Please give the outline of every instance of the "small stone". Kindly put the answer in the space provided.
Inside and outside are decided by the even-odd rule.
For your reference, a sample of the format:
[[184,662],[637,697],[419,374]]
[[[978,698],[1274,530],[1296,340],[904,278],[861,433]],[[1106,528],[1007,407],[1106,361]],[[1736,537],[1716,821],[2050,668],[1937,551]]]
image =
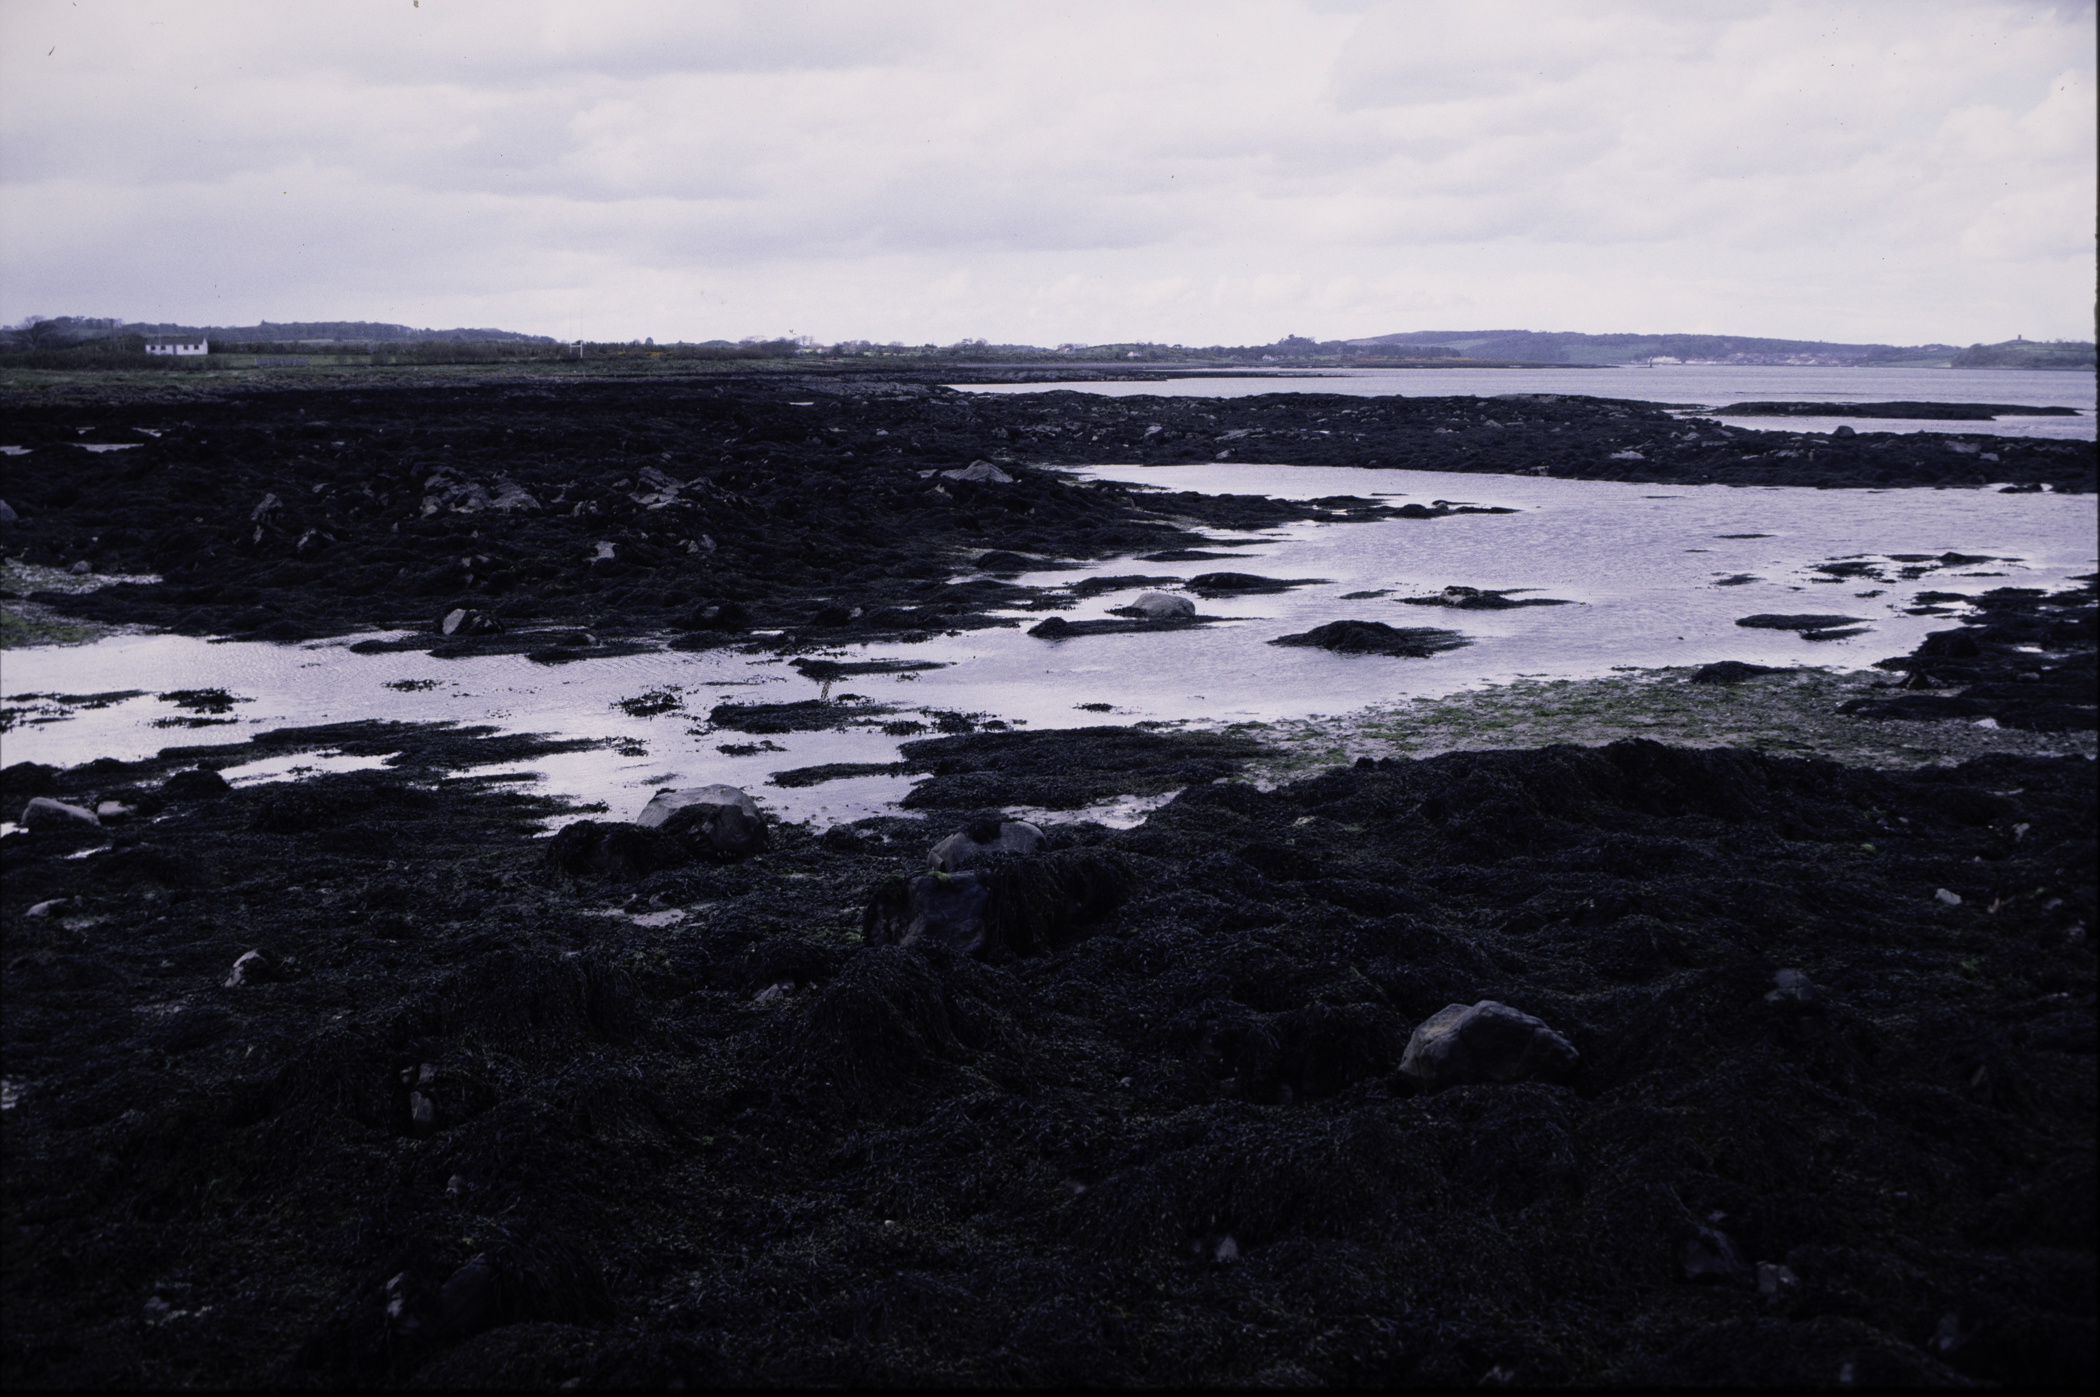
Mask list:
[[1962,905],[1963,900],[1961,896],[1945,888],[1939,888],[1935,894],[1936,900],[1948,906],[1953,907]]
[[1765,995],[1766,1000],[1773,1003],[1792,1002],[1808,1003],[1814,999],[1817,988],[1806,973],[1796,969],[1782,969],[1773,976],[1775,988]]
[[162,791],[166,796],[176,799],[195,799],[210,798],[226,794],[232,787],[217,771],[205,768],[176,772],[163,784]]
[[28,908],[25,915],[29,917],[42,918],[49,917],[71,905],[74,899],[69,898],[60,898],[37,903]]
[[72,564],[69,569],[70,573],[76,575],[87,575],[92,573],[93,569],[91,564],[85,560],[80,560]]
[[1707,1227],[1697,1227],[1685,1244],[1683,1266],[1686,1279],[1695,1282],[1721,1282],[1736,1279],[1744,1269],[1731,1239],[1725,1234]]
[[503,628],[494,617],[483,611],[465,608],[454,608],[442,617],[438,626],[440,633],[447,636],[468,636],[500,633]]
[[450,1197],[458,1197],[463,1195],[471,1189],[462,1176],[454,1173],[448,1180],[445,1190],[446,1195]]
[[93,811],[46,797],[35,797],[28,802],[18,822],[24,829],[78,829],[84,826],[99,826],[100,821]]
[[1761,1296],[1769,1300],[1788,1298],[1798,1291],[1800,1283],[1797,1275],[1784,1265],[1761,1261],[1758,1265],[1758,1289]]
[[415,1124],[426,1127],[434,1125],[436,1114],[434,1104],[431,1099],[419,1092],[411,1092],[409,1099],[411,1117]]
[[245,984],[259,983],[269,978],[273,968],[268,959],[262,952],[250,949],[237,958],[222,986],[228,989],[237,988]]
[[1429,1090],[1474,1083],[1506,1083],[1563,1075],[1577,1064],[1580,1055],[1569,1041],[1540,1020],[1497,1001],[1483,1000],[1473,1005],[1451,1004],[1418,1026],[1410,1037],[1398,1070],[1417,1079]]
[[1213,1260],[1219,1264],[1230,1264],[1240,1260],[1240,1250],[1235,1238],[1228,1234],[1219,1240],[1213,1252]]
[[752,1002],[758,1004],[769,1004],[777,1002],[792,994],[794,987],[794,981],[781,981],[769,985],[752,996]]
[[119,822],[136,812],[133,807],[114,800],[105,800],[98,803],[94,810],[96,815],[102,822]]
[[500,1297],[496,1276],[484,1256],[477,1256],[458,1269],[445,1283],[440,1290],[441,1322],[444,1332],[456,1337],[461,1337],[484,1329],[498,1317]]

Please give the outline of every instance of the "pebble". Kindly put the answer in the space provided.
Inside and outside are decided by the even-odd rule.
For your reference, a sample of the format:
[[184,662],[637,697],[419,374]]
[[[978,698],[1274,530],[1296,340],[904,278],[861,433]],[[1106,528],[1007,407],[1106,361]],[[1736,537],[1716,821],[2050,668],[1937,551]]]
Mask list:
[[259,951],[249,950],[236,959],[222,987],[231,989],[261,978],[261,974],[267,967],[268,961]]

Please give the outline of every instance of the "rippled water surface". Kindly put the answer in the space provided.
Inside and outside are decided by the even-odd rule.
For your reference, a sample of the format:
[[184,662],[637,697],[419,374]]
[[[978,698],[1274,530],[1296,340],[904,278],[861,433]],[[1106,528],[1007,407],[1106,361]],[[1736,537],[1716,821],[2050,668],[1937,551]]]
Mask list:
[[[728,652],[635,654],[547,668],[515,655],[446,660],[410,653],[355,655],[347,639],[299,646],[211,642],[171,635],[116,635],[89,645],[7,651],[4,661],[10,723],[3,760],[73,764],[103,755],[133,759],[173,745],[230,741],[276,726],[352,720],[447,720],[617,744],[530,762],[548,790],[605,802],[615,815],[632,815],[657,787],[722,781],[746,786],[788,818],[851,819],[883,808],[909,788],[910,778],[878,774],[796,788],[766,784],[771,773],[830,762],[891,762],[904,736],[884,734],[881,722],[927,722],[953,711],[1022,728],[1190,719],[1218,723],[1342,713],[1392,697],[1439,695],[1521,675],[1564,677],[1727,659],[1854,668],[1907,651],[1950,618],[1904,615],[1922,590],[1971,595],[2005,585],[2052,587],[2095,568],[2096,528],[2091,498],[1965,490],[1833,491],[1660,486],[1407,471],[1217,464],[1179,467],[1100,466],[1082,474],[1174,488],[1298,497],[1380,493],[1396,502],[1442,499],[1514,507],[1519,513],[1356,524],[1311,522],[1260,534],[1226,560],[1150,564],[1126,558],[1020,579],[1043,586],[1121,573],[1180,579],[1220,569],[1319,581],[1287,593],[1196,600],[1200,614],[1227,619],[1209,628],[1046,641],[1024,633],[1043,613],[1014,613],[1015,626],[826,654],[942,662],[919,674],[852,676],[824,690],[774,655]],[[1458,630],[1471,644],[1428,659],[1348,656],[1266,643],[1344,617]],[[863,725],[839,732],[754,735],[708,729],[707,712],[719,702],[792,701],[824,695],[861,711]],[[1570,605],[1487,612],[1400,604],[1453,584],[1564,599]],[[1854,616],[1865,633],[1827,642],[1734,625],[1739,617],[1772,612]],[[242,701],[216,716],[178,707],[157,694],[221,687]],[[280,779],[298,768],[363,764],[305,755],[232,770],[235,779]],[[1936,566],[1909,580],[1887,555],[1952,552],[1993,561]],[[1816,566],[1846,559],[1875,563],[1886,579],[1833,579]],[[1086,598],[1063,616],[1089,620],[1130,599],[1129,591]],[[618,704],[651,693],[679,706],[634,718]],[[95,708],[78,697],[145,689]],[[749,755],[725,755],[723,745],[759,746]]]

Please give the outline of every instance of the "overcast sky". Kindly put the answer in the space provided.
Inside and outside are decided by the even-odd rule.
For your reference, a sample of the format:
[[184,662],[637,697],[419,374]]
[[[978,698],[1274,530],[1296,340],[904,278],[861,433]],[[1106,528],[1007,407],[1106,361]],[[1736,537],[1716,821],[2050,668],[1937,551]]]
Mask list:
[[2094,12],[2091,4],[1569,0],[933,3],[616,3],[612,0],[355,0],[198,3],[0,0],[0,316],[86,314],[210,324],[328,318],[497,327],[575,338],[687,340],[801,333],[823,340],[1234,343],[1456,328],[1694,331],[1901,343],[2093,336],[2095,174]]

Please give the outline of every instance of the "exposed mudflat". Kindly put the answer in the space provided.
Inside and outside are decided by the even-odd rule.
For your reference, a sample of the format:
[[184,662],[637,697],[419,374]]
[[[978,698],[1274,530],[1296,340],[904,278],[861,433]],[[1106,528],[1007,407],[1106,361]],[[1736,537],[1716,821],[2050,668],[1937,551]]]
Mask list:
[[[533,795],[508,767],[595,748],[482,727],[361,722],[234,732],[225,689],[169,690],[170,747],[146,759],[0,771],[4,814],[59,801],[0,842],[0,1142],[7,1179],[0,1377],[13,1386],[1259,1383],[2090,1383],[2095,1375],[2094,594],[2000,587],[1871,677],[1736,663],[1497,689],[1314,723],[923,733],[881,769],[915,783],[898,813],[824,829],[774,821],[756,857],[710,863],[606,810]],[[1206,551],[1204,528],[1393,515],[1379,500],[1179,496],[1073,484],[1029,461],[1231,448],[1222,431],[1269,432],[1262,459],[1342,450],[1317,436],[1373,427],[1450,469],[1523,432],[1551,470],[1597,469],[1663,432],[1641,404],[1438,400],[1291,402],[1049,401],[709,384],[513,386],[94,405],[105,425],[161,429],[133,452],[72,451],[81,406],[10,409],[11,556],[167,579],[35,595],[42,617],[282,638],[413,624],[418,646],[529,644],[552,664],[619,645],[775,643],[1012,622],[998,581],[933,614],[949,575],[1128,552]],[[873,943],[935,843],[1002,810],[1044,824],[1045,848],[986,864],[988,959]],[[1576,1050],[1572,1071],[1429,1090],[1400,1064],[1414,1030],[1447,1006],[1487,1000],[1538,1017]],[[1723,433],[1643,469],[1794,471],[1793,483],[1850,484],[1862,447],[1758,466]],[[753,749],[843,711],[827,700],[719,703],[713,726]],[[1989,477],[2091,489],[2091,448],[2021,441]],[[633,855],[571,874],[544,833],[589,816]],[[1975,460],[1910,437],[1873,455],[1900,484]],[[803,655],[817,684],[904,671]],[[1143,822],[1115,829],[1078,817],[1107,800]],[[264,761],[299,779],[223,786]],[[981,459],[1011,480],[947,478]]]

